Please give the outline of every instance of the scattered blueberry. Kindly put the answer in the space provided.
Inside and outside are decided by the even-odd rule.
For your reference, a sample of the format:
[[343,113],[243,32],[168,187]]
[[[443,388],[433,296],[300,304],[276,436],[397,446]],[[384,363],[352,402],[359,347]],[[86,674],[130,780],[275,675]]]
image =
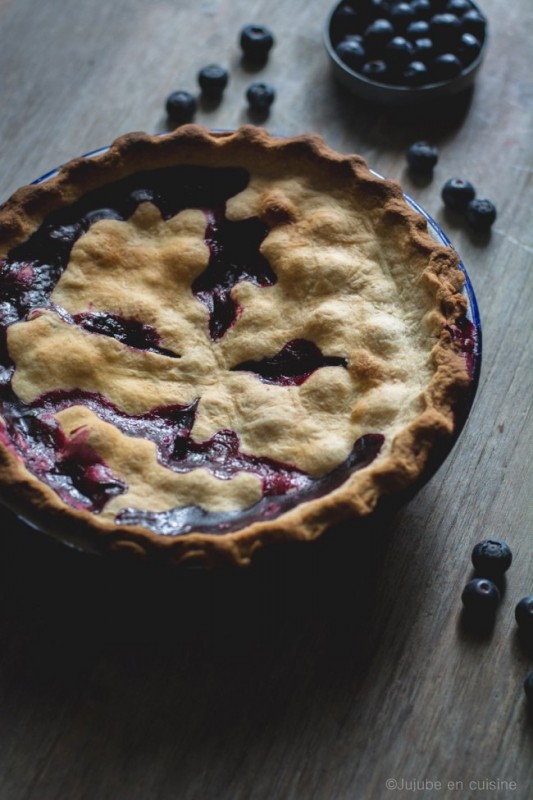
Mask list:
[[240,37],[240,45],[244,55],[248,60],[261,62],[267,59],[269,53],[274,44],[274,38],[272,32],[266,27],[262,25],[252,24],[244,27],[241,32]]
[[216,64],[211,64],[201,69],[198,74],[198,82],[203,93],[208,96],[213,97],[219,97],[227,86],[229,77],[226,69]]
[[477,578],[468,582],[463,590],[461,598],[465,609],[473,614],[484,616],[489,616],[494,614],[498,606],[500,599],[500,592],[496,585],[490,580],[486,578]]
[[533,638],[533,595],[529,595],[521,599],[515,608],[515,618],[520,631],[528,638]]
[[405,31],[409,24],[415,20],[415,12],[409,3],[404,2],[400,2],[391,6],[390,13],[390,18],[394,26],[397,31]]
[[250,85],[246,92],[246,96],[250,109],[257,111],[264,111],[268,110],[274,101],[275,97],[275,90],[271,85],[263,82],[255,82]]
[[188,92],[183,90],[178,90],[171,93],[166,100],[166,109],[169,120],[177,124],[183,124],[191,121],[197,109],[197,102],[194,96]]
[[470,182],[459,178],[452,178],[444,184],[441,194],[444,204],[450,209],[460,213],[464,213],[469,202],[475,198],[475,188]]
[[417,18],[427,20],[431,16],[432,8],[430,0],[411,0],[411,7],[415,13]]
[[467,11],[472,10],[472,6],[469,0],[448,0],[444,10],[446,13],[450,13],[455,15],[460,16],[467,12]]
[[362,44],[354,37],[347,37],[336,46],[335,50],[338,56],[347,67],[355,71],[359,70],[366,58],[366,51]]
[[504,574],[510,567],[512,560],[512,553],[507,543],[502,541],[494,540],[483,540],[474,547],[472,554],[472,563],[477,573],[485,577],[498,577]]
[[457,15],[445,13],[446,14],[437,14],[430,18],[429,22],[430,36],[439,46],[453,49],[460,36],[461,30],[461,23]]
[[415,172],[428,173],[432,171],[438,160],[438,151],[436,147],[424,141],[419,141],[412,144],[408,149],[406,155],[407,162],[410,168]]
[[465,215],[468,222],[474,230],[483,231],[487,231],[492,227],[497,215],[496,209],[493,203],[487,199],[476,199],[470,201],[466,208]]

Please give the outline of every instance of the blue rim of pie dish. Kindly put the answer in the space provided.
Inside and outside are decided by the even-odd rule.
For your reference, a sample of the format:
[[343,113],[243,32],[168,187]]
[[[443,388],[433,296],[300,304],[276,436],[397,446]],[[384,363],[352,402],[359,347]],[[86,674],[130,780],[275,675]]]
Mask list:
[[456,95],[468,88],[472,85],[485,57],[489,38],[489,30],[487,17],[473,0],[469,0],[472,6],[486,21],[485,35],[479,52],[475,59],[457,77],[444,81],[412,87],[383,83],[370,79],[351,69],[337,55],[331,37],[331,26],[334,15],[347,0],[338,0],[328,14],[323,30],[323,41],[335,78],[354,94],[366,100],[392,107],[413,105]]
[[473,326],[475,343],[473,372],[472,377],[472,401],[475,394],[479,380],[482,356],[482,337],[481,322],[478,304],[470,278],[462,260],[460,256],[447,236],[433,218],[419,204],[406,194],[404,194],[405,199],[412,207],[426,219],[429,228],[440,241],[444,245],[453,249],[457,254],[459,258],[459,267],[464,276],[465,281],[463,291],[467,301],[466,318]]
[[[464,276],[463,294],[467,302],[465,316],[472,326],[474,342],[472,380],[470,391],[462,407],[456,413],[454,433],[448,445],[429,461],[423,473],[413,486],[398,495],[395,499],[389,498],[392,508],[399,507],[414,497],[418,492],[430,479],[445,461],[458,439],[471,410],[478,386],[481,364],[481,345],[482,339],[479,309],[473,287],[463,262],[458,255],[460,269]],[[101,551],[88,545],[85,541],[81,542],[69,539],[58,533],[29,519],[22,513],[16,511],[15,516],[31,528],[39,532],[53,536],[64,544],[78,551],[100,555]],[[435,240],[457,252],[446,235],[434,219],[408,195],[404,193],[404,197],[411,207],[425,218],[429,229]],[[38,185],[56,176],[62,167],[58,166],[32,181],[32,185]],[[83,158],[95,157],[109,150],[109,146],[104,146],[83,154]],[[384,179],[382,175],[372,170],[371,171],[376,177]]]

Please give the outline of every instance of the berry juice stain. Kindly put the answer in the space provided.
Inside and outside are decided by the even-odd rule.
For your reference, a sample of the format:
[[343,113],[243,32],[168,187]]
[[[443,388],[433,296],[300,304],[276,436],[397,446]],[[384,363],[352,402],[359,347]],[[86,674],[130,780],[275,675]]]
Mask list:
[[480,347],[478,330],[474,324],[464,316],[457,319],[455,325],[446,327],[453,339],[459,346],[461,353],[464,357],[470,378],[474,379],[479,356]]

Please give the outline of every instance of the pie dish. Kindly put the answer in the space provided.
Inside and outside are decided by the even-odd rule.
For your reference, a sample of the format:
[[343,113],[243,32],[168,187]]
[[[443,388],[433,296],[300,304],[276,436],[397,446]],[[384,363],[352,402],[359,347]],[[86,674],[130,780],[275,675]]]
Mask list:
[[223,134],[190,124],[164,136],[127,134],[99,155],[72,160],[46,180],[17,191],[0,209],[0,499],[30,523],[96,552],[127,552],[175,563],[248,563],[256,549],[267,542],[313,539],[342,518],[368,516],[382,499],[405,491],[421,480],[435,456],[450,448],[475,381],[476,338],[463,291],[464,277],[456,252],[431,236],[425,218],[406,201],[398,184],[374,175],[360,156],[336,154],[316,135],[278,139],[251,125]]

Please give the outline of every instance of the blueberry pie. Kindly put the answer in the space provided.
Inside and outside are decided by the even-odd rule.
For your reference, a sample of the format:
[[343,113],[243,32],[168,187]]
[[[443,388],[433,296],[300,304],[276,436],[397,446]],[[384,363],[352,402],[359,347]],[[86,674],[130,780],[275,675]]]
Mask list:
[[190,561],[247,563],[258,546],[269,541],[315,538],[336,520],[369,514],[382,496],[404,490],[420,478],[432,453],[446,447],[454,432],[456,408],[470,392],[474,343],[462,290],[463,278],[455,252],[433,241],[424,219],[407,204],[398,185],[372,175],[361,157],[336,154],[314,135],[279,139],[249,125],[233,133],[214,134],[190,124],[168,135],[129,134],[99,155],[73,160],[45,182],[19,189],[0,211],[0,498],[33,525],[98,552],[127,551],[175,562]]

